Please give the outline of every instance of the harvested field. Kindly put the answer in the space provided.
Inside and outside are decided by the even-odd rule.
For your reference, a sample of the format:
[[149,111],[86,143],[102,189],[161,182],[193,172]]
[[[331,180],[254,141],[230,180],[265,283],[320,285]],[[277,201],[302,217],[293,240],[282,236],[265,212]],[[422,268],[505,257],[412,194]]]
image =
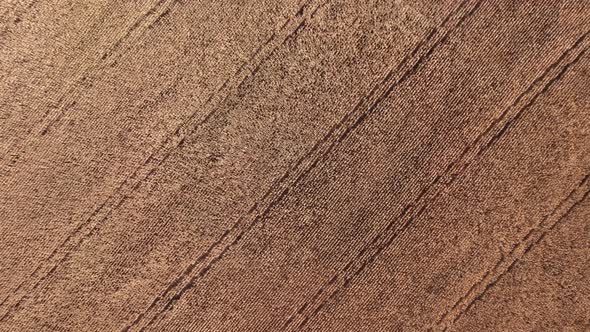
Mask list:
[[590,331],[590,44],[590,1],[388,0],[57,1],[5,0],[0,7],[0,331]]

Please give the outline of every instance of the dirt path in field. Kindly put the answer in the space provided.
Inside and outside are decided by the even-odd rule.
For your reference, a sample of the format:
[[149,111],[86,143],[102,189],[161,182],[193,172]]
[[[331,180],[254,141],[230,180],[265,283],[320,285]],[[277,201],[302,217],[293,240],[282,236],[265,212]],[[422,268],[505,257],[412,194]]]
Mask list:
[[554,3],[472,0],[457,1],[341,0],[244,1],[46,2],[13,0],[0,7],[0,327],[7,331],[301,331],[541,330],[584,329],[590,325],[588,203],[590,188],[590,7],[581,2],[565,0]]

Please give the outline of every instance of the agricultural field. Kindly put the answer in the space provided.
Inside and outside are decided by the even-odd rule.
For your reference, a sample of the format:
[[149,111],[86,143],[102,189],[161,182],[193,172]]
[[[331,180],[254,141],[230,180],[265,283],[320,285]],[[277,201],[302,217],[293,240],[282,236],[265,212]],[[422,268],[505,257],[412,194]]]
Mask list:
[[0,331],[590,331],[590,41],[590,1],[432,0],[218,0],[69,1],[7,0],[0,3]]

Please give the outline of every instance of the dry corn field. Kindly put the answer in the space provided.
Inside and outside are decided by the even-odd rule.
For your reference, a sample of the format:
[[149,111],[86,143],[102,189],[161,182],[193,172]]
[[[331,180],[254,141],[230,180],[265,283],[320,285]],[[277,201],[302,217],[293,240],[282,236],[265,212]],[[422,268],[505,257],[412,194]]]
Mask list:
[[472,331],[590,331],[590,29],[590,0],[281,0],[1,0],[0,5],[0,331]]

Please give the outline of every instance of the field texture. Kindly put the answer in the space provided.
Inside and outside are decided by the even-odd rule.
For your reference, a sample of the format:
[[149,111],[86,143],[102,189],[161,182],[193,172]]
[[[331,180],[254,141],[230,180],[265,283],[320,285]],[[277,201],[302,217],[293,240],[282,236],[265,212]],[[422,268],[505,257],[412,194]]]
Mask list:
[[1,0],[0,5],[0,331],[515,331],[590,331],[590,0],[475,0],[165,0]]

